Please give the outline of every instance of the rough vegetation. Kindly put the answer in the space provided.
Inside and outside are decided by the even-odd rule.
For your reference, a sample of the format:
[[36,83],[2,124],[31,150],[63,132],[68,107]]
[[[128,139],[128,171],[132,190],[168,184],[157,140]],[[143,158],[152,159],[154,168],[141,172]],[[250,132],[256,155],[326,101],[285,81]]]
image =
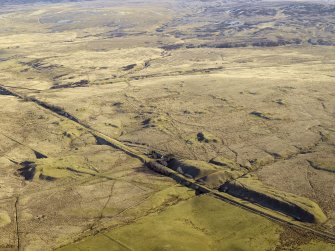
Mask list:
[[[0,250],[269,250],[334,250],[335,218],[335,168],[334,24],[334,0],[281,1],[199,0],[71,1],[0,1]],[[279,222],[266,215],[275,215],[284,221]]]

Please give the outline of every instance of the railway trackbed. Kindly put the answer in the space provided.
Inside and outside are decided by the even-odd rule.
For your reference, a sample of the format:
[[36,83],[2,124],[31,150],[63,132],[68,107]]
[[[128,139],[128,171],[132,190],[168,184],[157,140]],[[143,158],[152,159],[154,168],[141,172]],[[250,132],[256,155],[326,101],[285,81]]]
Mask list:
[[278,212],[238,198],[225,193],[207,187],[178,173],[154,159],[131,147],[113,138],[112,138],[84,123],[74,116],[70,114],[63,109],[32,97],[27,97],[13,91],[7,87],[0,85],[0,94],[5,95],[10,95],[26,101],[35,103],[39,107],[49,113],[51,113],[55,116],[62,118],[68,119],[70,122],[92,134],[96,139],[99,144],[107,145],[120,150],[132,157],[139,159],[142,163],[150,169],[156,172],[169,177],[173,179],[177,182],[202,194],[204,193],[209,194],[223,201],[251,212],[283,225],[305,231],[335,243],[335,234],[322,229],[320,226],[312,224],[300,222]]

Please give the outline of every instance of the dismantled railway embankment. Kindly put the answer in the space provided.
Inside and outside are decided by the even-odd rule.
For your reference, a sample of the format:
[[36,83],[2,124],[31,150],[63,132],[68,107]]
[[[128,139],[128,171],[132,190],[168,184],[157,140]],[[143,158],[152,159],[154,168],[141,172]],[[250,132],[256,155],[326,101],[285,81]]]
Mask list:
[[[27,102],[33,102],[39,107],[56,116],[70,120],[78,126],[83,128],[93,135],[96,138],[97,144],[108,145],[124,152],[132,157],[137,158],[143,162],[143,164],[152,170],[163,175],[170,177],[179,183],[193,189],[199,193],[208,193],[226,202],[267,218],[290,227],[294,227],[314,234],[328,240],[335,241],[335,234],[325,231],[318,225],[295,220],[299,217],[291,218],[289,214],[278,211],[275,207],[266,207],[268,206],[247,201],[242,197],[236,197],[226,192],[210,188],[194,179],[187,177],[172,169],[160,161],[145,154],[131,147],[96,130],[82,122],[79,119],[65,111],[63,108],[49,104],[34,97],[28,97],[13,91],[9,88],[0,85],[0,94],[13,96]],[[238,189],[235,186],[234,189]]]

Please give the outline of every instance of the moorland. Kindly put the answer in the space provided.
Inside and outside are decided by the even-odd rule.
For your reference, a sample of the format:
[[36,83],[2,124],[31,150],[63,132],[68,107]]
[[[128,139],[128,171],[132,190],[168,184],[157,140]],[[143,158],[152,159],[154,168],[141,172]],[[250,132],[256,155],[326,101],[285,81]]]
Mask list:
[[335,220],[335,5],[333,1],[294,1],[184,0],[68,1],[0,0],[0,250],[334,250]]

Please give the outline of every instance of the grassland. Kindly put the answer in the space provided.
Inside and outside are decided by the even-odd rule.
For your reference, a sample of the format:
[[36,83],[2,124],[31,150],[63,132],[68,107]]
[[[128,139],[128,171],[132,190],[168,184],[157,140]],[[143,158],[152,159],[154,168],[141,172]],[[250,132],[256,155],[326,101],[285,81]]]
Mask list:
[[[114,139],[143,156],[151,156],[151,151],[185,160],[187,164],[204,163],[204,169],[215,164],[220,166],[213,169],[233,173],[216,182],[229,181],[248,174],[274,194],[290,194],[317,204],[327,218],[323,222],[309,226],[335,234],[335,109],[334,5],[330,2],[265,1],[261,2],[233,1],[125,1],[100,1],[58,1],[38,3],[0,1],[0,111],[0,250],[310,250],[334,250],[334,242],[308,232],[291,228],[227,203],[211,195],[201,195],[169,178],[148,169],[141,160],[96,136],[103,135],[105,139]],[[192,178],[199,179],[210,173],[196,173]],[[254,203],[245,199],[245,204]]]

